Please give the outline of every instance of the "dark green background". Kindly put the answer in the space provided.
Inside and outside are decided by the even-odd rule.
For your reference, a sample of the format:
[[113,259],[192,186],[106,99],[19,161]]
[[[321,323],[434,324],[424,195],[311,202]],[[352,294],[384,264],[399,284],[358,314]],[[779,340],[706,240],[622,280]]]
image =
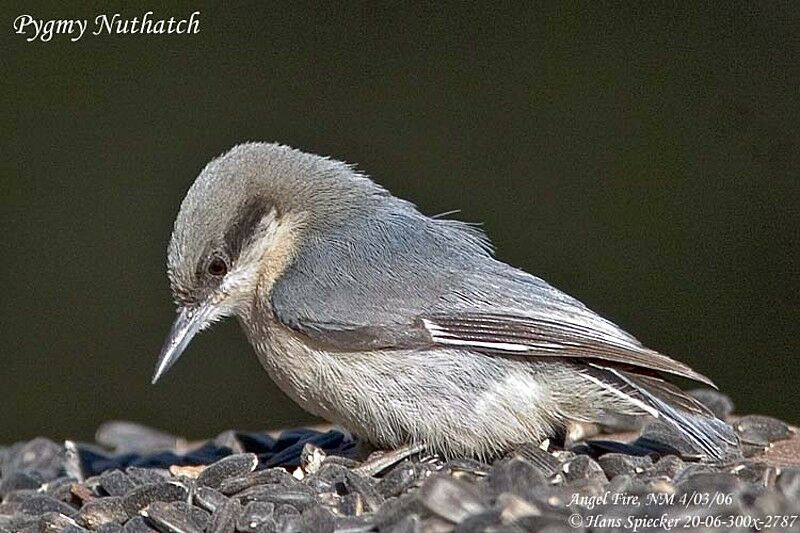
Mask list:
[[[647,344],[683,360],[714,379],[744,412],[767,413],[798,422],[798,209],[800,98],[800,21],[796,4],[788,2],[681,9],[586,7],[442,6],[409,9],[288,3],[218,7],[196,3],[172,7],[32,5],[4,6],[2,36],[2,298],[2,346],[0,443],[42,435],[88,439],[102,420],[131,419],[192,437],[210,436],[228,428],[271,428],[302,425],[313,420],[280,394],[260,367],[234,321],[201,335],[158,387],[149,384],[157,352],[174,314],[163,265],[172,222],[185,191],[207,160],[243,140],[275,140],[352,162],[429,214],[458,209],[463,220],[484,222],[501,258],[541,276],[634,333]],[[76,44],[58,36],[48,43],[28,43],[11,28],[14,17],[25,12],[41,18],[93,18],[98,13],[140,15],[149,8],[159,16],[187,17],[195,9],[202,11],[199,36],[86,36]]]

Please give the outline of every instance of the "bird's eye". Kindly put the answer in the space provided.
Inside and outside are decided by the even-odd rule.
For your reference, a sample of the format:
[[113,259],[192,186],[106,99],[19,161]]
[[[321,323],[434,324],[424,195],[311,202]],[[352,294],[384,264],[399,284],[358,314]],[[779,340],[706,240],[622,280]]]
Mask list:
[[222,258],[216,257],[209,262],[207,269],[208,273],[215,277],[219,277],[223,276],[227,273],[228,267],[225,261]]

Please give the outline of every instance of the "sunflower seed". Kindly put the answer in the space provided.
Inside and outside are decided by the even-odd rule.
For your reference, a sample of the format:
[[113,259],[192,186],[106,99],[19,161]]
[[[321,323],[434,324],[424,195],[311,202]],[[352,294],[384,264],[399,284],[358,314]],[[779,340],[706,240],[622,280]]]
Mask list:
[[326,532],[333,532],[336,525],[336,519],[332,512],[327,509],[320,507],[313,507],[304,512],[302,516],[303,531],[310,531],[323,533]]
[[145,468],[131,466],[124,471],[137,485],[149,484],[162,482],[172,477],[167,469]]
[[120,497],[107,497],[103,498],[99,498],[85,504],[81,509],[76,518],[78,522],[91,529],[95,529],[101,525],[110,522],[123,524],[128,520],[129,516]]
[[277,505],[284,504],[288,504],[299,509],[304,509],[311,505],[314,501],[314,491],[304,485],[297,484],[289,487],[277,485],[266,485],[253,487],[237,494],[236,497],[244,504],[254,501],[271,502]]
[[134,482],[132,478],[123,472],[115,469],[104,472],[100,475],[99,485],[105,492],[111,496],[123,496],[135,488],[139,483]]
[[349,494],[358,494],[362,498],[365,505],[365,512],[372,512],[377,510],[382,504],[384,500],[383,496],[380,494],[369,480],[351,470],[345,471],[345,478],[344,482],[346,489]]
[[242,507],[240,503],[236,500],[231,499],[226,501],[217,507],[211,517],[207,530],[210,533],[231,533],[235,530],[237,521],[241,515]]
[[39,531],[43,533],[60,533],[63,531],[86,531],[85,529],[80,527],[73,519],[59,512],[50,511],[41,515],[39,519]]
[[211,517],[210,513],[200,507],[194,506],[184,501],[174,501],[171,505],[180,512],[187,514],[194,523],[199,529],[205,529],[208,525]]
[[326,456],[325,463],[328,464],[334,464],[338,465],[343,466],[349,469],[357,468],[361,463],[351,458],[333,455]]
[[251,453],[244,453],[226,457],[212,464],[202,471],[197,478],[197,484],[214,488],[219,488],[221,484],[224,480],[245,475],[253,471],[258,463],[258,459],[256,455]]
[[184,510],[179,509],[172,504],[161,501],[154,501],[143,510],[141,512],[156,528],[165,533],[201,533],[204,528],[199,526],[189,513]]
[[684,461],[679,457],[675,455],[667,455],[660,458],[651,469],[648,470],[648,475],[655,477],[664,477],[668,479],[674,479],[679,472],[685,467]]
[[800,467],[795,467],[793,468],[787,468],[782,470],[776,482],[777,487],[780,491],[789,501],[800,502]]
[[453,525],[448,521],[437,516],[432,516],[422,521],[422,530],[426,533],[449,533],[454,531]]
[[437,475],[427,480],[420,489],[420,496],[423,503],[434,513],[451,522],[457,523],[462,521],[472,514],[476,514],[485,511],[485,506],[481,501],[477,490],[472,484],[441,475]]
[[219,487],[219,491],[223,494],[228,495],[233,495],[255,486],[276,484],[281,485],[294,485],[298,481],[290,475],[284,468],[272,468],[264,470],[257,471],[244,475],[226,479],[222,481]]
[[268,524],[273,523],[273,517],[276,505],[271,502],[249,502],[239,514],[236,524],[238,530],[246,532],[254,532]]
[[792,434],[787,424],[781,421],[771,417],[758,415],[750,415],[740,419],[735,423],[734,428],[737,432],[742,440],[748,443],[758,445],[768,445],[773,442],[790,438]]
[[236,521],[241,513],[242,509],[242,504],[235,500],[227,500],[216,508],[213,514],[206,530],[212,533],[232,533],[236,528]]
[[421,520],[418,514],[411,514],[402,518],[391,526],[381,530],[389,533],[421,533],[422,529]]
[[773,485],[777,476],[775,468],[768,465],[762,462],[758,462],[751,460],[745,460],[731,468],[730,472],[736,475],[738,479],[751,483],[766,487]]
[[376,527],[371,518],[369,517],[337,517],[335,520],[335,524],[334,529],[335,533],[370,533],[376,531]]
[[30,472],[26,471],[16,472],[0,479],[0,497],[13,491],[29,489],[33,490],[38,488],[44,483],[44,479],[41,475],[34,471]]
[[376,485],[376,490],[385,498],[397,496],[415,486],[423,481],[422,473],[427,471],[416,463],[404,462],[397,465],[384,476]]
[[500,511],[493,509],[471,515],[461,522],[457,524],[453,530],[454,533],[470,533],[478,531],[493,531],[495,526],[501,526]]
[[101,525],[94,530],[98,533],[119,533],[124,530],[122,525],[112,522],[108,522]]
[[76,514],[77,510],[68,504],[46,495],[42,494],[33,495],[22,502],[21,508],[21,512],[27,514],[36,516],[54,512],[70,517]]
[[203,508],[212,513],[215,512],[216,508],[229,500],[228,498],[216,490],[209,487],[204,487],[200,486],[195,488],[194,497],[195,501]]
[[567,482],[579,480],[598,480],[605,483],[607,480],[605,473],[598,463],[588,456],[580,455],[562,465],[562,471]]
[[328,455],[318,446],[312,443],[306,443],[303,448],[300,455],[300,465],[303,470],[308,473],[312,473],[318,470]]
[[98,488],[91,485],[93,478],[91,478],[82,483],[74,483],[70,485],[70,493],[83,502],[86,503],[93,500],[99,496]]
[[294,515],[290,514],[285,514],[276,519],[276,525],[275,529],[283,533],[301,533],[305,531],[305,525],[302,517],[298,514]]
[[[680,494],[713,494],[717,492],[727,494],[732,494],[737,491],[742,486],[742,482],[733,474],[725,472],[700,472],[676,484],[676,492]],[[685,473],[687,469],[682,472]]]
[[137,516],[127,521],[122,530],[126,533],[150,533],[154,531],[159,531],[154,528],[150,527],[146,522],[144,518],[140,516]]
[[132,516],[136,514],[147,506],[156,501],[165,502],[179,501],[187,498],[188,493],[185,487],[179,484],[171,482],[160,482],[136,487],[123,497],[123,504],[127,513]]
[[609,453],[602,456],[598,459],[598,463],[609,480],[618,475],[626,474],[631,475],[639,474],[652,467],[653,463],[652,459],[648,456],[634,456],[617,453]]
[[449,474],[456,477],[461,477],[466,474],[467,475],[474,479],[482,477],[488,474],[490,467],[484,463],[471,459],[465,459],[452,459],[447,461],[441,468],[441,472]]
[[68,501],[72,499],[71,486],[78,481],[74,478],[66,476],[62,476],[46,483],[43,486],[45,494],[61,501]]
[[318,493],[331,492],[335,492],[335,485],[338,483],[343,483],[347,474],[350,470],[343,466],[336,464],[332,464],[324,463],[318,470],[307,477],[303,482],[307,486],[311,488]]

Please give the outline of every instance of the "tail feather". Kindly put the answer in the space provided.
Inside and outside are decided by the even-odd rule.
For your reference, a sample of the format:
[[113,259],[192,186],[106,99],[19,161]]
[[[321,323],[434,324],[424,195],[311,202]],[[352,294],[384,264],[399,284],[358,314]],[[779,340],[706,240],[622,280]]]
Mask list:
[[738,448],[738,440],[732,428],[723,421],[716,418],[701,404],[670,383],[655,377],[636,374],[617,369],[593,364],[589,365],[602,372],[594,375],[593,381],[600,381],[597,377],[602,376],[602,384],[607,390],[625,398],[645,412],[671,426],[695,448],[708,458],[718,462],[730,456],[731,448]]
[[620,371],[627,377],[659,399],[689,413],[709,417],[716,416],[706,406],[673,384],[658,377],[640,374],[631,374],[630,372]]

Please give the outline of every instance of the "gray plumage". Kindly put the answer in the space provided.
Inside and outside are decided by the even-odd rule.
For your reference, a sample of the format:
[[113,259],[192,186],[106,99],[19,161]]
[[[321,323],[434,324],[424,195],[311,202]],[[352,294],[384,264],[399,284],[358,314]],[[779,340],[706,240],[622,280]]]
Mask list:
[[661,372],[711,382],[683,364],[642,346],[635,338],[544,281],[495,259],[488,239],[476,227],[457,221],[428,217],[344,163],[274,144],[252,143],[238,146],[207,165],[188,192],[178,215],[168,253],[168,272],[180,313],[161,355],[156,379],[172,365],[195,333],[221,317],[236,315],[263,365],[282,390],[308,411],[339,424],[378,445],[390,448],[417,441],[448,455],[490,456],[521,443],[544,439],[571,421],[596,421],[609,412],[650,415],[671,424],[706,457],[718,459],[737,442],[730,428],[677,388],[660,378]]

